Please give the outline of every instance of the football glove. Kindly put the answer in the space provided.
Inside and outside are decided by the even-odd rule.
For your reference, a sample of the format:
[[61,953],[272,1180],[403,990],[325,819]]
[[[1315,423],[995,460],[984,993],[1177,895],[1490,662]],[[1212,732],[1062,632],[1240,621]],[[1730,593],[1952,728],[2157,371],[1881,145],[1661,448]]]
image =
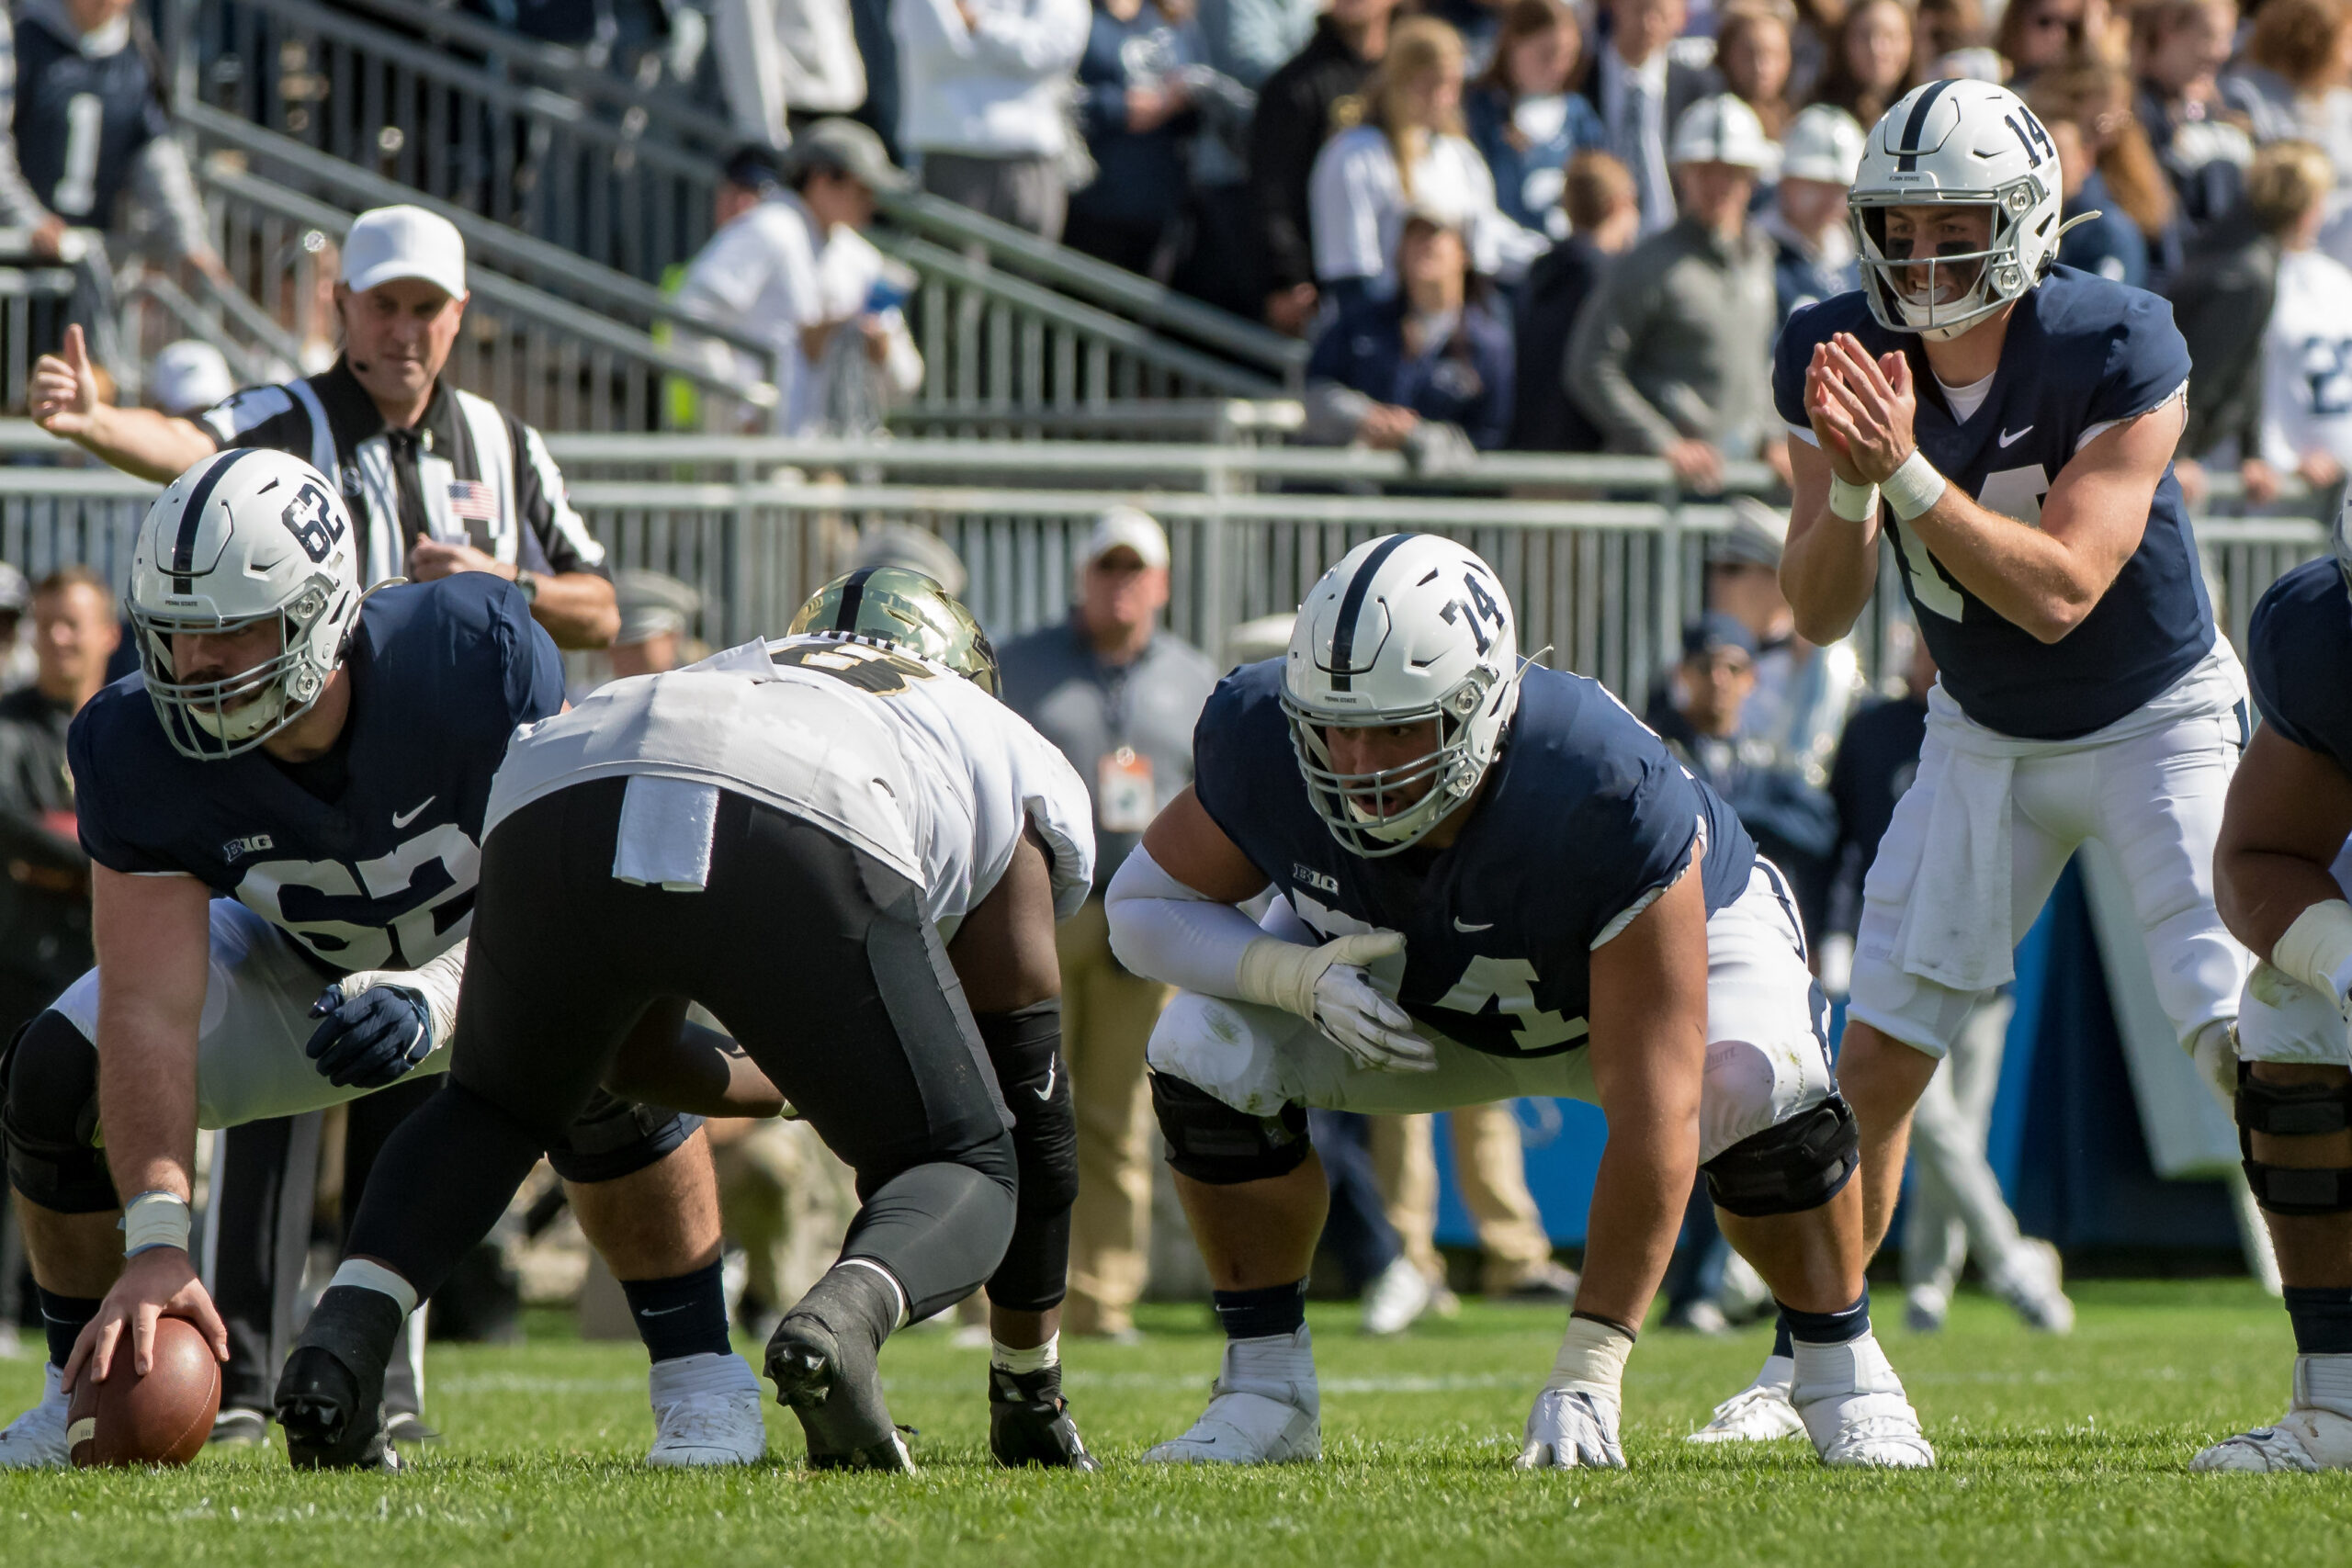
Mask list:
[[429,1057],[435,1045],[429,1010],[422,992],[404,986],[371,985],[346,998],[345,981],[328,986],[310,1010],[310,1016],[322,1020],[304,1049],[321,1074],[337,1088],[380,1089],[397,1080]]
[[1618,1436],[1619,1413],[1615,1402],[1578,1390],[1547,1390],[1539,1395],[1527,1421],[1523,1448],[1516,1467],[1524,1470],[1593,1468],[1623,1469],[1626,1465]]
[[1252,941],[1242,955],[1238,982],[1243,999],[1278,1007],[1312,1021],[1360,1066],[1374,1070],[1424,1072],[1437,1066],[1434,1047],[1416,1032],[1411,1017],[1373,985],[1363,965],[1402,951],[1403,936],[1394,931],[1350,935],[1313,947],[1265,936]]

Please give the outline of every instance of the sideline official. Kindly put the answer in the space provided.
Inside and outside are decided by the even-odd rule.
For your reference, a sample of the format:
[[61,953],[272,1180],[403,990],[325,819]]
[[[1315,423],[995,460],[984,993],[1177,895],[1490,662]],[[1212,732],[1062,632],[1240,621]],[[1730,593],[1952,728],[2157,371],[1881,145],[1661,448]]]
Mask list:
[[397,575],[424,581],[471,570],[512,579],[531,602],[534,616],[561,648],[602,647],[612,639],[619,618],[602,549],[567,502],[561,479],[537,432],[485,399],[453,389],[442,379],[468,304],[463,239],[452,223],[420,208],[401,205],[360,214],[346,235],[334,298],[345,350],[324,373],[283,384],[248,388],[192,419],[101,402],[80,329],[69,329],[62,355],[41,356],[32,373],[31,415],[47,431],[74,441],[115,468],[163,483],[224,446],[267,447],[298,455],[337,480],[358,529],[363,580],[370,585]]

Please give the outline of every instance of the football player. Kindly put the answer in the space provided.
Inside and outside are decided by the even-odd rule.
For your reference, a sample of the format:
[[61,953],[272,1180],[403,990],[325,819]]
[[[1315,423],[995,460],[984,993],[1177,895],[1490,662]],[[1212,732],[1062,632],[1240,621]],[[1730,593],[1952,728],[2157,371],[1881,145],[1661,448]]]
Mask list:
[[[1114,950],[1131,968],[1182,987],[1150,1038],[1153,1095],[1183,1203],[1208,1264],[1227,1342],[1212,1401],[1192,1429],[1147,1453],[1149,1461],[1262,1463],[1319,1457],[1319,1401],[1302,1296],[1328,1194],[1306,1134],[1306,1107],[1413,1114],[1534,1094],[1596,1100],[1611,1127],[1596,1184],[1583,1279],[1558,1358],[1526,1424],[1522,1467],[1620,1466],[1621,1373],[1671,1253],[1696,1169],[1704,1169],[1726,1235],[1773,1287],[1796,1337],[1798,1407],[1826,1464],[1914,1469],[1933,1463],[1917,1420],[1869,1325],[1852,1121],[1832,1080],[1823,1015],[1788,886],[1725,807],[1596,682],[1521,664],[1510,602],[1485,561],[1442,537],[1396,534],[1358,546],[1315,584],[1283,659],[1240,668],[1220,683],[1197,726],[1194,783],[1160,814],[1106,894]],[[1263,926],[1236,907],[1275,889]]]
[[2233,1100],[2248,1179],[2277,1252],[2295,1345],[2290,1410],[2274,1424],[2231,1438],[2197,1454],[2191,1467],[2199,1471],[2301,1472],[2352,1469],[2352,699],[2343,674],[2352,664],[2352,539],[2343,514],[2335,525],[2334,557],[2308,563],[2281,578],[2259,601],[2246,637],[2252,690],[2262,718],[2230,791],[2215,864],[2221,908],[2233,931],[2260,955],[2240,1006]]
[[[2215,911],[2211,865],[2223,797],[2249,725],[2242,671],[2215,627],[2171,457],[2183,426],[2189,357],[2161,298],[2057,265],[2063,181],[2052,137],[2018,96],[1984,81],[1941,79],[1905,95],[1873,128],[1849,201],[1864,287],[1795,313],[1776,347],[1775,400],[1790,432],[1795,497],[1781,578],[1803,637],[1824,643],[1846,635],[1878,583],[1881,537],[1890,541],[1918,626],[1939,668],[1916,783],[1901,800],[1866,877],[1838,1077],[1860,1124],[1867,1242],[1876,1248],[1898,1196],[1912,1109],[1977,1001],[2012,976],[2012,953],[2078,843],[2096,839],[2112,849],[2132,890],[2165,1011],[2208,1074],[2220,1073],[2249,960]],[[1722,1407],[1712,1433],[1768,1438],[1792,1430],[1785,1347],[1778,1345],[1757,1384]]]
[[[85,705],[68,736],[81,835],[94,863],[96,965],[13,1041],[0,1062],[7,1163],[51,1342],[44,1399],[0,1435],[0,1467],[65,1465],[67,1390],[125,1355],[144,1373],[159,1314],[191,1319],[225,1358],[226,1333],[187,1256],[196,1130],[323,1107],[446,1064],[491,783],[515,725],[559,712],[564,689],[556,649],[511,584],[483,573],[361,593],[349,516],[331,484],[298,457],[246,447],[199,462],[163,492],[140,526],[127,601],[142,666]],[[749,1463],[764,1450],[756,1378],[728,1344],[714,1180],[696,1120],[604,1096],[564,1132],[553,1154],[584,1227],[623,1280],[651,1353],[656,1465]],[[395,1203],[409,1196],[379,1179],[369,1188]]]
[[1055,916],[1076,910],[1091,885],[1092,813],[1085,788],[1058,751],[995,698],[995,656],[966,611],[919,572],[865,568],[822,590],[778,642],[749,644],[682,671],[617,682],[516,738],[488,810],[481,899],[448,1085],[388,1143],[350,1233],[348,1256],[290,1357],[278,1393],[279,1418],[322,1450],[363,1451],[399,1318],[494,1222],[545,1144],[575,1114],[633,1022],[650,1007],[704,1003],[856,1175],[864,1203],[836,1265],[785,1318],[768,1345],[767,1371],[803,1425],[814,1467],[910,1469],[875,1371],[882,1339],[987,1282],[992,1304],[991,1447],[999,1461],[1093,1468],[1060,1397],[1056,1333],[1076,1177],[1074,1124],[1061,1061]]

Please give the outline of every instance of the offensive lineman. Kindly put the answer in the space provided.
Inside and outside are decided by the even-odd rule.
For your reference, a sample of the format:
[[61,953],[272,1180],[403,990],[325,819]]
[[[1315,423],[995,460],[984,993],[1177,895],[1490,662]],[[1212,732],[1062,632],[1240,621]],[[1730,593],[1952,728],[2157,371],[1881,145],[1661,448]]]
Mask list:
[[[45,1398],[0,1436],[0,1467],[65,1465],[67,1390],[85,1368],[128,1353],[143,1374],[158,1314],[189,1318],[225,1357],[226,1333],[187,1257],[195,1131],[319,1108],[446,1065],[490,784],[515,724],[559,712],[564,689],[556,650],[511,585],[479,572],[362,595],[349,518],[326,479],[298,457],[247,447],[207,458],[168,487],[141,523],[127,599],[142,666],[85,705],[68,737],[82,838],[96,864],[94,927],[99,963],[0,1054],[8,1168],[51,1337]],[[568,1129],[559,1160],[581,1217],[637,1305],[651,1355],[656,1465],[748,1463],[764,1450],[755,1378],[727,1342],[715,1189],[695,1120],[606,1098]],[[368,1461],[391,1469],[398,1458],[380,1446]],[[387,1202],[408,1196],[378,1180]]]
[[[1146,1454],[1148,1461],[1263,1463],[1320,1457],[1319,1404],[1304,1304],[1305,1279],[1329,1197],[1306,1134],[1306,1107],[1412,1114],[1527,1095],[1567,1095],[1600,1103],[1611,1127],[1596,1186],[1584,1277],[1556,1364],[1527,1422],[1522,1468],[1621,1467],[1621,1372],[1672,1250],[1695,1168],[1704,1169],[1726,1234],[1773,1286],[1796,1337],[1797,1406],[1827,1465],[1921,1469],[1933,1454],[1869,1323],[1851,1117],[1833,1085],[1822,1014],[1787,886],[1725,807],[1595,682],[1521,663],[1509,599],[1487,563],[1449,539],[1397,534],[1356,547],[1316,584],[1298,618],[1286,659],[1242,667],[1219,684],[1197,728],[1194,784],[1164,809],[1107,896],[1114,948],[1129,967],[1182,987],[1149,1042],[1154,1097],[1188,1216],[1209,1265],[1227,1345],[1213,1399],[1195,1426]],[[1238,908],[1272,884],[1279,892],[1261,927]]]
[[[803,1424],[813,1466],[912,1468],[883,1401],[874,1360],[887,1334],[987,1282],[992,1304],[991,1447],[999,1461],[1094,1469],[1061,1400],[1055,1321],[1065,1281],[1076,1135],[1061,1063],[1054,919],[1075,909],[1091,886],[1091,805],[1062,755],[995,698],[995,656],[966,611],[925,576],[887,566],[854,571],[810,600],[786,639],[746,645],[680,671],[610,683],[571,713],[518,734],[490,805],[481,901],[449,1085],[390,1141],[351,1231],[347,1258],[290,1358],[278,1396],[280,1420],[323,1450],[360,1450],[401,1310],[432,1289],[497,1217],[548,1136],[560,1130],[633,1021],[650,1005],[704,1002],[856,1175],[864,1204],[837,1264],[781,1323],[767,1350],[767,1371]],[[532,983],[551,964],[573,977],[558,996]]]
[[2352,518],[2338,515],[2332,556],[2288,572],[2265,593],[2248,624],[2248,668],[2262,720],[2230,790],[2215,864],[2221,910],[2234,933],[2267,960],[2256,964],[2238,1014],[2236,1107],[2248,1179],[2277,1251],[2296,1348],[2290,1410],[2278,1421],[2209,1447],[2191,1461],[2197,1471],[2270,1472],[2352,1469],[2352,709],[2344,677],[2352,665]]
[[[2053,263],[2062,231],[2060,164],[2046,130],[2016,95],[1985,82],[1943,79],[1908,93],[1875,126],[1849,199],[1865,286],[1794,315],[1776,349],[1775,398],[1790,433],[1795,494],[1781,579],[1803,636],[1824,643],[1846,635],[1877,584],[1880,537],[1891,540],[1918,626],[1940,668],[1916,784],[1902,798],[1866,878],[1839,1077],[1860,1123],[1867,1242],[1880,1244],[1898,1194],[1912,1110],[1957,1031],[1983,996],[2012,976],[2011,954],[2077,844],[2095,838],[2113,850],[2132,890],[2165,1010],[2210,1079],[2222,1078],[2247,959],[2216,913],[2211,864],[2224,795],[2248,727],[2242,671],[2214,624],[2171,460],[2183,424],[2189,357],[2163,299]],[[1778,1345],[1755,1385],[1720,1408],[1709,1437],[1771,1438],[1793,1431],[1785,1348]]]

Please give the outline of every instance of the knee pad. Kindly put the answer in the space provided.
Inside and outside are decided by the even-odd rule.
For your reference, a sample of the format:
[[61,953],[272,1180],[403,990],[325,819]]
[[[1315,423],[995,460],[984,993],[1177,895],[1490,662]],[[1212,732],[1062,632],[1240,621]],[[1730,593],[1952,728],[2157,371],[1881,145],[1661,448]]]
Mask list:
[[119,1206],[105,1157],[97,1145],[97,1059],[95,1046],[62,1013],[44,1009],[0,1048],[0,1142],[5,1142],[10,1184],[30,1202],[54,1212],[71,1213],[105,1213]]
[[1193,1085],[1156,1071],[1149,1076],[1154,1108],[1167,1145],[1167,1162],[1179,1173],[1209,1185],[1232,1185],[1283,1176],[1298,1168],[1312,1151],[1304,1108],[1286,1104],[1277,1116],[1261,1117],[1237,1111]]
[[1712,1201],[1729,1213],[1754,1218],[1804,1212],[1821,1206],[1840,1192],[1859,1168],[1859,1131],[1842,1095],[1833,1092],[1823,1101],[1724,1150],[1703,1166]]
[[2253,1077],[2253,1064],[2241,1062],[2234,1102],[2245,1172],[2257,1205],[2268,1212],[2293,1217],[2352,1212],[2352,1168],[2285,1168],[2256,1160],[2252,1151],[2253,1134],[2289,1137],[2335,1134],[2352,1127],[2352,1080],[2328,1084],[2278,1085]]
[[591,1183],[616,1180],[648,1168],[676,1150],[702,1125],[703,1118],[618,1099],[599,1088],[582,1111],[547,1151],[550,1165],[566,1182]]
[[1072,1206],[1078,1192],[1075,1119],[1068,1072],[1060,1055],[1060,1002],[1055,998],[1005,1013],[977,1016],[976,1021],[1014,1122],[1012,1134],[1020,1184],[1019,1201],[1022,1213],[1056,1213]]

